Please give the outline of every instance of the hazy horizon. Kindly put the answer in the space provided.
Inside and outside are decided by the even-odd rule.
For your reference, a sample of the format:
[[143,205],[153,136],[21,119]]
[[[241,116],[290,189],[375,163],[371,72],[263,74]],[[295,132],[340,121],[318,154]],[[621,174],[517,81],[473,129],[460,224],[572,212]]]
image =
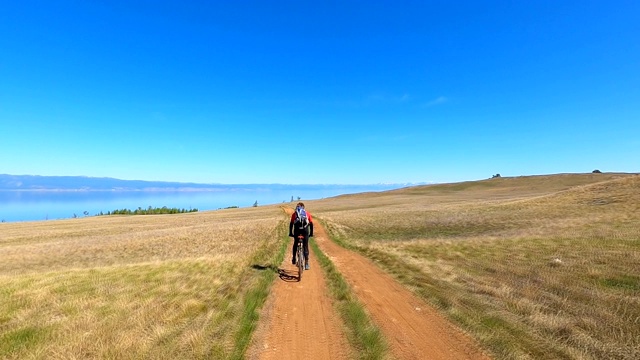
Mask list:
[[0,191],[2,185],[6,185],[10,180],[9,178],[37,180],[43,181],[52,180],[67,180],[73,183],[85,181],[102,181],[126,184],[156,185],[177,185],[182,187],[195,186],[255,186],[284,186],[303,187],[307,186],[312,187],[342,187],[349,186],[358,187],[381,186],[421,185],[432,184],[427,182],[405,183],[367,183],[357,184],[335,183],[208,183],[186,182],[179,182],[156,180],[122,179],[111,177],[99,177],[80,175],[74,176],[62,175],[48,176],[44,175],[16,174],[0,174]]

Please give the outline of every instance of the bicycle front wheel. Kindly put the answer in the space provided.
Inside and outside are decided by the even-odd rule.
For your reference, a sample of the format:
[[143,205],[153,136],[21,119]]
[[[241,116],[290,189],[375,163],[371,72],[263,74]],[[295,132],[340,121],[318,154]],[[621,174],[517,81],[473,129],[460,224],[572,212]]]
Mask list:
[[[304,271],[304,258],[303,251],[299,250],[298,251],[297,259],[298,275],[298,281],[301,281],[302,275]],[[302,247],[302,244],[299,244],[299,248]]]

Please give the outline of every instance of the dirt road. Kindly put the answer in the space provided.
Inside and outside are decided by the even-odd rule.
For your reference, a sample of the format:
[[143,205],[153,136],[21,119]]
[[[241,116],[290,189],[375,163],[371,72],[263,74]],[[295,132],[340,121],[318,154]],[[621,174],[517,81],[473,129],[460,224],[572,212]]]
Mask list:
[[[330,241],[321,225],[315,221],[315,239],[322,251],[330,258],[352,288],[389,343],[392,357],[398,359],[489,359],[472,339],[455,327],[427,304],[402,286],[364,257],[341,247]],[[281,275],[274,287],[265,307],[261,324],[254,338],[253,347],[248,356],[254,359],[341,359],[358,357],[351,353],[337,314],[332,306],[322,273],[312,253],[311,259],[312,269],[304,273],[303,281],[299,283],[287,274],[295,274],[288,255],[281,267]],[[299,299],[300,290],[304,292],[304,297]]]
[[304,272],[302,281],[298,282],[297,275],[297,268],[291,264],[291,249],[289,248],[283,262],[279,267],[279,277],[274,285],[261,314],[261,322],[257,330],[247,357],[251,359],[315,359],[350,359],[354,357],[350,353],[348,342],[344,333],[340,319],[333,306],[323,274],[312,251],[310,251],[310,261],[311,269]]

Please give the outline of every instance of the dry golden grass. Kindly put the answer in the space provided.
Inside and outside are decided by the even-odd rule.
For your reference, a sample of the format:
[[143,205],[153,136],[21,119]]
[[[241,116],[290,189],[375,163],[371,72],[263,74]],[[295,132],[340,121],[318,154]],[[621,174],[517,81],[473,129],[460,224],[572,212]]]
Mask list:
[[246,209],[235,209],[175,215],[96,217],[55,221],[0,224],[0,358],[14,359],[99,358],[126,359],[162,359],[229,358],[238,353],[235,343],[244,314],[243,298],[257,286],[257,272],[251,265],[263,265],[279,251],[284,237],[286,216],[277,206]]
[[[363,194],[306,202],[312,213],[323,220],[333,237],[367,255],[478,338],[497,358],[639,359],[640,353],[640,177],[621,174],[585,174],[493,179],[485,181],[417,187],[382,193]],[[15,359],[98,358],[129,359],[231,358],[239,356],[238,338],[246,338],[252,328],[242,324],[251,318],[243,304],[260,290],[254,265],[266,265],[286,240],[286,218],[277,206],[174,215],[87,218],[42,222],[0,224],[0,358]]]
[[640,176],[617,174],[574,174],[549,176],[493,179],[486,181],[418,187],[383,193],[354,195],[308,203],[314,215],[325,221],[332,236],[347,246],[357,249],[373,259],[419,295],[431,302],[473,334],[499,358],[640,359]]

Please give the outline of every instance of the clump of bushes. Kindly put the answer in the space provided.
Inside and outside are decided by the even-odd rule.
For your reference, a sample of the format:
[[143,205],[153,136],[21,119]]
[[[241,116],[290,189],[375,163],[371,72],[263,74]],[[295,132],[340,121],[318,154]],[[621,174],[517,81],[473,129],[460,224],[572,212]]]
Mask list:
[[[198,209],[196,208],[187,209],[169,208],[165,206],[160,208],[150,206],[146,209],[142,209],[141,206],[134,210],[128,209],[122,209],[110,211],[105,214],[108,215],[147,215],[170,214],[189,213],[198,211]],[[100,215],[106,215],[101,212]]]

